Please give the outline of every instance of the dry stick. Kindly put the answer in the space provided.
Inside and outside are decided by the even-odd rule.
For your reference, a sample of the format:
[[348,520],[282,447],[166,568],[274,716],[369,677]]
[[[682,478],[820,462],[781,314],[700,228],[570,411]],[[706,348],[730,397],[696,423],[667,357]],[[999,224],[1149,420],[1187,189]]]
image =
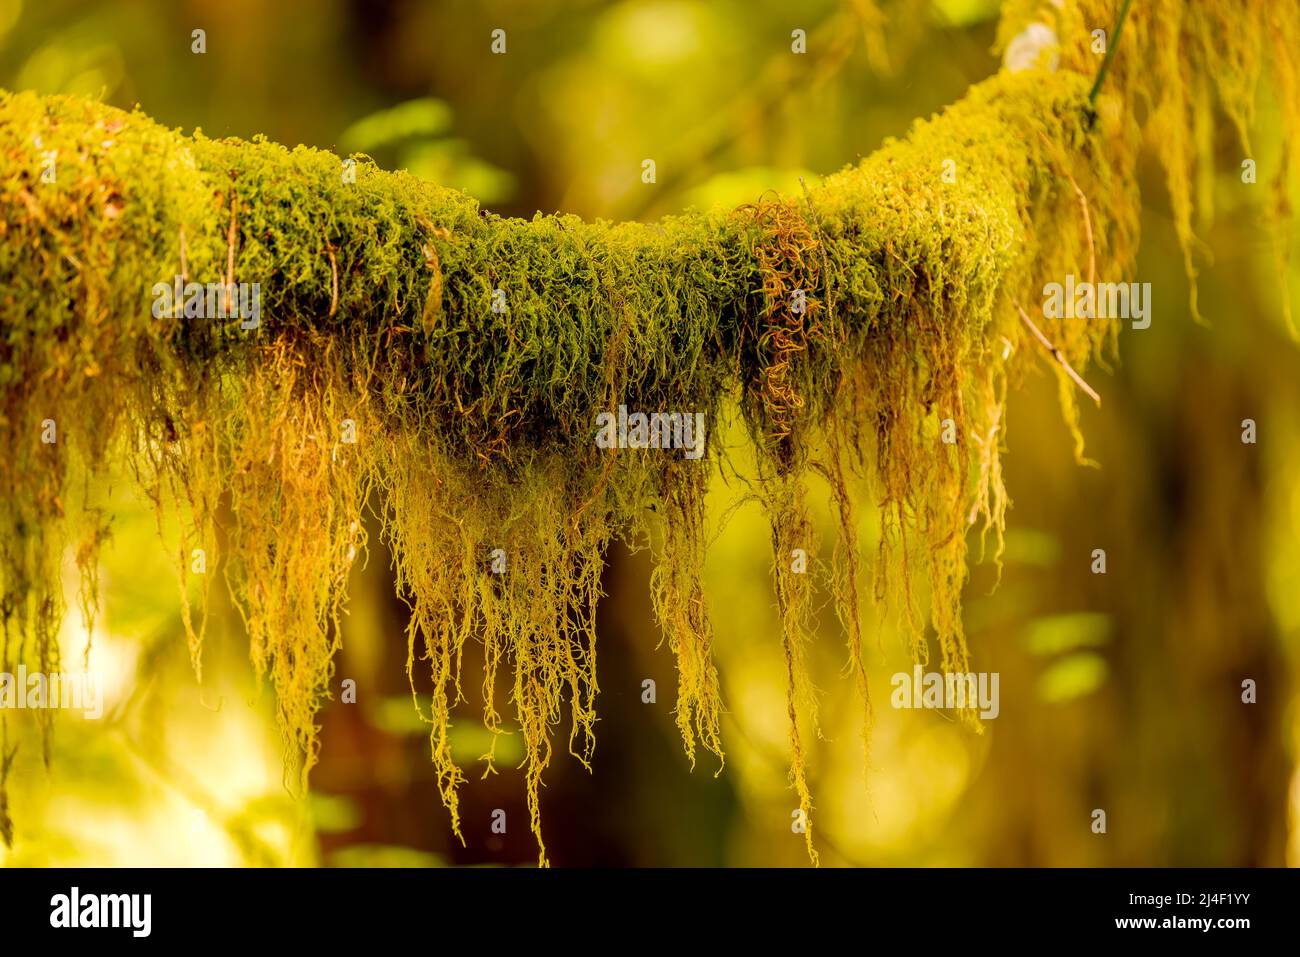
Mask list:
[[1095,281],[1095,266],[1096,258],[1094,237],[1088,203],[1085,195],[1067,168],[1059,151],[1053,143],[1040,131],[1039,135],[1043,142],[1053,151],[1054,157],[1060,166],[1062,172],[1072,187],[1080,206],[1082,212],[1086,236],[1089,248],[1089,269],[1088,280],[1091,287]]
[[332,275],[332,295],[331,306],[328,315],[329,319],[335,317],[338,301],[338,275],[336,259],[332,246],[327,244],[326,249],[331,265]]
[[1099,407],[1101,403],[1100,396],[1093,390],[1083,378],[1079,376],[1069,364],[1061,353],[1030,319],[1017,300],[1014,304],[1019,313],[1021,318],[1041,343],[1082,390],[1090,396]]
[[1095,265],[1096,257],[1093,233],[1088,203],[1086,197],[1073,178],[1067,170],[1065,174],[1072,186],[1078,199],[1083,216],[1086,234],[1089,245],[1089,281],[1091,287],[1095,281]]
[[228,256],[225,288],[224,292],[226,314],[231,315],[233,311],[233,304],[232,299],[233,291],[234,248],[237,226],[237,194],[232,185],[231,200],[231,218],[228,233]]
[[[442,304],[443,278],[440,262],[434,242],[431,240],[421,247],[425,255],[426,263],[432,274],[429,290],[422,313],[422,323],[427,331],[432,329],[432,320],[441,314]],[[414,217],[419,225],[434,237],[444,239],[450,238],[450,231],[444,228],[434,226],[428,219],[417,213]]]

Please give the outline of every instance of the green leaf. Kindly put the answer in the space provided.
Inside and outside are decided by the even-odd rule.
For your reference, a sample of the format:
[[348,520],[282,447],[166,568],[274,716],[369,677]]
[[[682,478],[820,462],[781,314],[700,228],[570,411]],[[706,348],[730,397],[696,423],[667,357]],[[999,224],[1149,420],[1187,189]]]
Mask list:
[[1099,655],[1085,652],[1071,655],[1053,664],[1040,676],[1037,686],[1039,698],[1047,703],[1060,703],[1084,696],[1097,690],[1104,682],[1108,674],[1108,663]]
[[1049,656],[1085,648],[1094,648],[1103,646],[1108,642],[1111,628],[1110,616],[1101,613],[1079,612],[1040,617],[1029,624],[1022,640],[1027,653],[1038,656]]
[[441,135],[451,128],[452,111],[443,101],[432,98],[423,98],[409,101],[371,114],[355,122],[340,135],[338,143],[340,150],[347,152],[368,152],[413,138]]

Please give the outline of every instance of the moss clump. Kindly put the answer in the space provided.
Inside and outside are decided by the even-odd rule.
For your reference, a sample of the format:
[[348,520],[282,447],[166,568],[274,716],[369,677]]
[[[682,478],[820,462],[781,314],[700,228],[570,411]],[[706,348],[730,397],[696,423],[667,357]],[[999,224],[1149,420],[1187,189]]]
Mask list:
[[[355,183],[344,182],[339,157],[318,150],[181,135],[135,115],[79,99],[0,93],[0,303],[0,439],[0,598],[6,667],[20,658],[53,669],[62,604],[57,566],[68,534],[76,537],[90,615],[104,518],[92,509],[64,515],[69,470],[130,471],[163,514],[180,515],[179,578],[187,595],[190,549],[202,546],[221,568],[249,632],[252,661],[276,691],[291,781],[301,788],[317,755],[315,712],[328,693],[349,569],[365,549],[361,510],[375,491],[401,594],[410,604],[408,672],[428,668],[435,690],[428,719],[433,765],[456,833],[463,770],[451,756],[448,727],[464,693],[463,653],[471,639],[484,645],[483,723],[498,735],[508,706],[523,735],[526,792],[543,864],[541,784],[558,742],[584,765],[592,761],[597,691],[595,612],[605,551],[615,539],[654,550],[653,603],[680,672],[676,719],[692,763],[699,747],[722,758],[719,689],[704,587],[704,493],[710,461],[654,449],[603,450],[595,442],[597,415],[614,409],[702,411],[709,422],[738,407],[760,456],[760,495],[772,522],[774,582],[788,672],[793,784],[805,813],[812,810],[800,729],[815,729],[815,698],[803,666],[812,582],[790,568],[793,549],[813,550],[803,491],[811,469],[828,478],[840,520],[831,579],[869,734],[870,712],[859,615],[861,560],[852,517],[862,499],[883,510],[886,534],[874,569],[876,598],[895,601],[920,662],[936,647],[946,670],[968,670],[960,607],[971,525],[1000,537],[1007,503],[1000,467],[1006,390],[1035,348],[1013,306],[1036,298],[1045,278],[1097,269],[1122,277],[1132,269],[1138,204],[1132,182],[1135,74],[1119,60],[1117,107],[1094,111],[1083,72],[999,74],[911,134],[796,196],[643,224],[586,223],[562,214],[515,221],[483,213],[469,197],[360,161]],[[260,323],[152,315],[151,290],[177,276],[202,283],[260,283]],[[1116,341],[1118,322],[1044,324],[1065,359],[1079,365]],[[204,618],[182,604],[196,669],[201,667]],[[57,153],[55,182],[41,182],[40,156]],[[915,573],[928,581],[928,610],[911,593]],[[40,442],[44,421],[57,423],[57,443]],[[497,700],[498,678],[509,675],[509,703]]]

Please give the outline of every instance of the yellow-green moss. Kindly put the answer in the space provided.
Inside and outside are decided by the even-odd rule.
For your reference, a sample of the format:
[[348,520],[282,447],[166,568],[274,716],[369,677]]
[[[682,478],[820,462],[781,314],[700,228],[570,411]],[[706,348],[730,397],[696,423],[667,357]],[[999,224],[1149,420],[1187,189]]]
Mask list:
[[[1088,162],[1091,148],[1081,78],[996,78],[902,142],[792,198],[771,198],[732,213],[688,214],[653,225],[592,223],[561,215],[522,221],[483,215],[469,198],[361,163],[356,184],[344,183],[339,159],[321,151],[183,137],[136,116],[80,100],[5,95],[5,277],[13,276],[4,357],[6,439],[21,452],[5,470],[7,541],[3,580],[10,635],[32,635],[47,667],[57,618],[58,495],[66,450],[78,449],[93,470],[126,459],[161,509],[178,508],[186,534],[177,551],[183,585],[190,546],[216,551],[217,510],[225,535],[221,567],[249,631],[252,661],[275,687],[293,780],[301,787],[316,756],[315,712],[328,690],[348,570],[364,547],[360,512],[372,486],[379,488],[400,591],[412,605],[410,666],[432,671],[431,753],[455,829],[462,776],[447,743],[451,711],[462,698],[460,661],[470,638],[487,648],[485,724],[502,730],[492,679],[502,663],[515,675],[511,703],[524,736],[529,807],[540,836],[540,786],[564,712],[570,725],[567,749],[585,763],[592,754],[596,691],[594,614],[603,552],[615,535],[637,545],[657,540],[654,604],[681,673],[677,718],[689,755],[698,743],[721,757],[719,693],[703,586],[703,496],[708,464],[654,451],[603,452],[594,445],[595,415],[612,408],[717,411],[737,396],[764,457],[792,704],[793,784],[810,810],[797,713],[814,706],[802,664],[810,587],[781,557],[808,545],[801,475],[820,459],[827,429],[860,461],[930,573],[933,622],[947,662],[965,661],[958,610],[967,508],[1002,492],[994,470],[973,500],[967,436],[1001,405],[982,385],[994,328],[1008,278],[1026,267],[1027,224],[1061,218],[1056,173],[1032,132]],[[200,281],[261,282],[261,328],[151,317],[150,288],[180,273]],[[929,420],[939,411],[956,418],[963,440],[950,450],[936,443]],[[55,183],[39,182],[37,140],[60,156]],[[37,423],[50,416],[62,424],[59,445],[39,446]],[[957,182],[944,183],[939,158],[958,163]],[[197,666],[202,634],[185,609]],[[492,549],[504,549],[506,573],[492,574]],[[505,291],[506,312],[491,310],[495,289]],[[355,423],[356,443],[344,441],[342,420]],[[855,495],[842,483],[846,522]]]
[[[893,603],[922,662],[936,645],[945,670],[969,670],[960,612],[969,527],[1000,536],[1007,504],[1000,468],[1005,390],[1036,351],[1013,305],[1038,300],[1044,279],[1096,269],[1116,278],[1130,273],[1136,241],[1134,102],[1153,91],[1122,58],[1111,91],[1094,110],[1076,33],[1091,14],[1067,9],[1068,70],[993,76],[939,116],[796,197],[769,197],[735,211],[692,212],[653,224],[586,223],[567,215],[502,220],[465,196],[359,160],[355,183],[345,183],[340,158],[319,150],[184,135],[86,100],[0,93],[0,398],[0,598],[6,666],[21,658],[54,668],[62,603],[58,565],[67,534],[75,535],[92,615],[96,553],[105,525],[99,513],[63,515],[70,454],[93,473],[126,467],[160,509],[181,516],[177,569],[186,595],[190,548],[203,547],[221,568],[249,632],[252,663],[275,687],[291,781],[301,788],[317,755],[315,713],[328,691],[350,567],[366,549],[361,510],[375,490],[400,592],[410,605],[408,670],[428,668],[435,690],[428,719],[434,770],[457,835],[459,768],[447,732],[463,690],[466,642],[484,645],[483,722],[496,736],[506,727],[494,689],[502,667],[513,677],[509,705],[525,740],[524,783],[543,864],[541,780],[558,742],[584,765],[592,760],[597,694],[595,611],[605,550],[615,538],[654,549],[653,605],[680,671],[676,719],[693,764],[698,744],[722,759],[719,688],[704,586],[704,491],[711,462],[653,450],[597,449],[596,414],[616,409],[701,411],[714,418],[738,404],[760,456],[762,497],[772,522],[774,582],[788,672],[793,786],[806,813],[812,808],[800,728],[815,729],[816,700],[803,665],[812,583],[790,569],[791,550],[813,548],[803,492],[810,468],[828,478],[840,520],[831,581],[863,705],[864,740],[871,724],[859,612],[861,563],[852,514],[860,501],[882,510],[886,534],[874,569],[876,597]],[[260,282],[262,325],[152,317],[151,288],[180,274],[200,282]],[[1064,358],[1080,366],[1117,340],[1117,321],[1043,323]],[[1230,54],[1239,69],[1219,92],[1244,120],[1259,38],[1250,34]],[[184,620],[198,669],[205,618],[184,606]],[[1157,20],[1136,14],[1133,45],[1147,50]],[[1168,153],[1186,112],[1162,119]],[[929,582],[924,613],[911,594],[914,572]],[[56,181],[40,181],[42,153],[56,153]],[[40,443],[44,419],[58,425],[58,444]],[[1170,173],[1182,232],[1183,180]],[[1006,23],[1035,12],[1018,3]],[[949,419],[958,441],[940,441]]]

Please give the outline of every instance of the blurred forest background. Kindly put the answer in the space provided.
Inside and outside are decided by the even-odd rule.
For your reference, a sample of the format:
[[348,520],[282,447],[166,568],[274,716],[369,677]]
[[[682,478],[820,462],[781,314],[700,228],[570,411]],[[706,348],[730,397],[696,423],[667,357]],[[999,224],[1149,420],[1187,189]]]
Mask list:
[[[828,605],[809,658],[822,694],[824,740],[807,743],[821,861],[835,865],[1300,865],[1300,711],[1300,351],[1281,317],[1281,292],[1260,210],[1265,186],[1243,186],[1233,131],[1214,123],[1221,165],[1198,185],[1218,216],[1203,228],[1202,327],[1188,315],[1186,280],[1158,168],[1144,168],[1141,279],[1155,290],[1152,327],[1122,334],[1120,362],[1085,374],[1104,402],[1082,411],[1092,468],[1076,465],[1049,369],[1041,363],[1010,399],[1005,466],[1012,501],[1001,584],[990,562],[974,567],[964,606],[975,669],[1001,673],[1001,713],[980,737],[942,712],[891,709],[889,676],[912,669],[905,642],[890,622],[868,618],[876,730],[867,770],[857,734],[859,709],[838,624]],[[882,1],[883,26],[832,0],[614,0],[435,2],[388,0],[0,0],[0,87],[94,95],[184,129],[355,152],[469,192],[501,215],[561,210],[590,218],[650,220],[687,207],[751,202],[857,160],[995,71],[996,0]],[[219,586],[202,688],[190,671],[173,572],[149,509],[121,482],[103,490],[115,509],[91,662],[107,677],[105,718],[58,715],[50,770],[31,747],[19,755],[13,781],[16,842],[0,859],[9,865],[437,865],[535,863],[515,735],[498,746],[499,774],[481,781],[473,765],[486,744],[473,689],[453,733],[470,778],[461,796],[467,846],[452,838],[405,675],[405,607],[394,595],[388,557],[377,535],[355,580],[335,682],[357,680],[357,704],[328,703],[310,801],[299,805],[285,792],[270,692],[253,686],[243,630]],[[745,489],[716,479],[708,582],[724,696],[725,772],[704,761],[691,773],[672,719],[676,671],[651,615],[647,554],[611,553],[601,611],[598,742],[592,774],[561,752],[547,773],[542,820],[552,861],[561,865],[807,865],[802,838],[792,833],[782,655],[770,576],[769,530],[756,505],[719,521]],[[88,636],[73,603],[62,633],[65,661],[75,661]],[[819,491],[812,504],[827,549],[834,538],[829,504]],[[1260,169],[1278,153],[1261,103]],[[869,560],[880,532],[866,509],[860,534]],[[808,56],[790,54],[794,28],[808,31]],[[1242,419],[1257,420],[1259,444],[1241,443]],[[507,54],[489,53],[493,29],[507,30]],[[1090,572],[1094,548],[1107,550],[1107,575]],[[642,159],[656,159],[658,183],[641,183]],[[1107,810],[1107,834],[1092,833],[1092,809]],[[1241,703],[1243,680],[1258,682],[1258,703]],[[657,681],[658,703],[642,704],[643,679]],[[507,811],[507,834],[489,830],[495,808]],[[195,28],[206,30],[207,53],[190,52]]]

